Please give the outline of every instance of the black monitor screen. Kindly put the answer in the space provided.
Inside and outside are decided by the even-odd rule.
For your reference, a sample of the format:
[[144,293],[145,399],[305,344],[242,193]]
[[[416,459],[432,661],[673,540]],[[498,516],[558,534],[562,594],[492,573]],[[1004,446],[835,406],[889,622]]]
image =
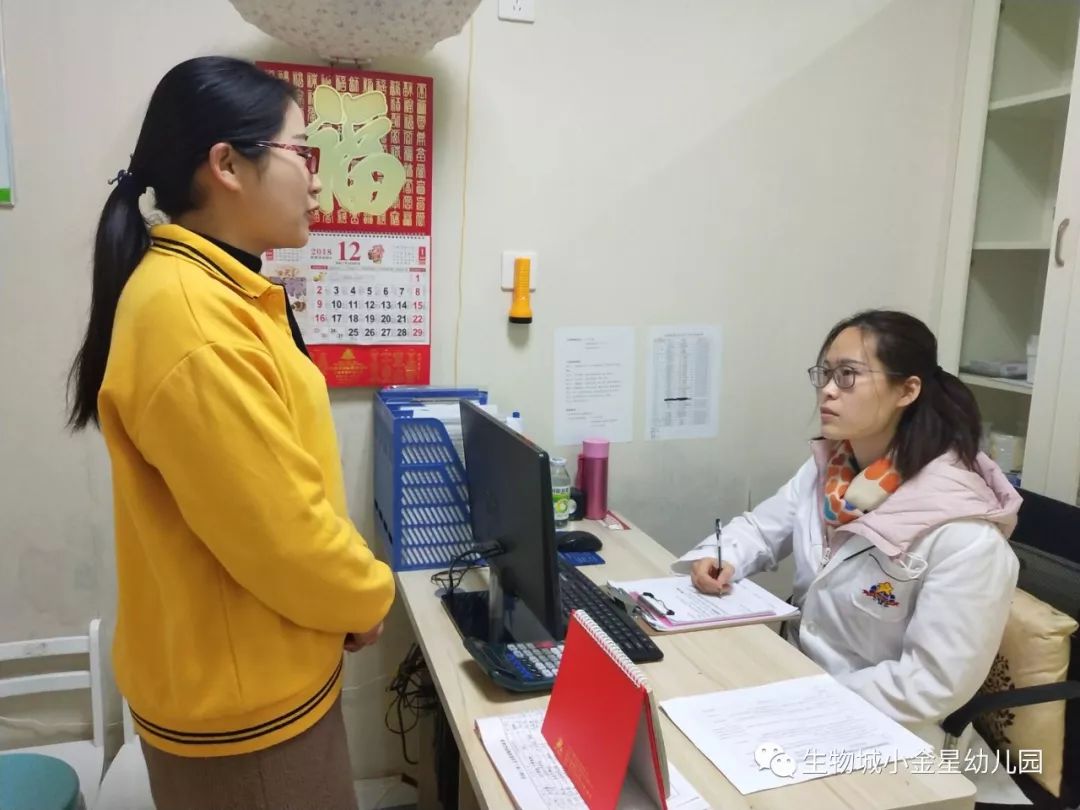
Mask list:
[[474,540],[481,547],[498,545],[503,553],[488,558],[507,598],[518,597],[555,638],[562,638],[564,633],[560,608],[549,456],[545,451],[473,403],[463,400],[460,407],[471,518]]

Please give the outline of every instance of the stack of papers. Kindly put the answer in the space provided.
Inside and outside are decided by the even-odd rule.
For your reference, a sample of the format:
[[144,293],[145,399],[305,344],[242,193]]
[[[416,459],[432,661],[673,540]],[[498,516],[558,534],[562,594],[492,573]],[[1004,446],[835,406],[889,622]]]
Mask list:
[[[462,464],[465,460],[459,403],[455,401],[450,403],[442,402],[426,402],[408,407],[414,419],[436,419],[442,422]],[[497,405],[493,403],[482,404],[476,403],[481,408],[493,416],[500,418]]]
[[721,596],[703,594],[697,590],[687,575],[661,578],[607,583],[617,597],[636,608],[642,619],[655,629],[662,632],[786,620],[798,615],[798,609],[780,599],[750,580],[743,580],[733,583],[729,592]]
[[[501,779],[519,810],[587,810],[587,806],[541,733],[545,711],[537,711],[478,719],[476,725],[478,733]],[[708,810],[708,805],[669,761],[668,769],[670,792],[666,802],[669,810]],[[632,779],[628,778],[617,805],[618,810],[654,810],[655,805],[646,792]]]
[[679,728],[743,795],[841,773],[859,771],[900,773],[898,761],[930,755],[934,749],[928,743],[881,713],[875,707],[828,675],[824,674],[764,685],[662,701],[661,708]]

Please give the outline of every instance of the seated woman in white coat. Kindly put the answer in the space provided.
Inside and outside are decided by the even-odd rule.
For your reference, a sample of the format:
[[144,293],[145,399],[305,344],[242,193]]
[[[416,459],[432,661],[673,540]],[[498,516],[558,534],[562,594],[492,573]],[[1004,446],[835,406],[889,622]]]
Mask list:
[[888,715],[940,748],[945,735],[937,724],[976,694],[992,664],[1002,636],[1018,574],[1018,560],[1008,543],[1021,499],[996,465],[978,450],[980,420],[977,405],[966,386],[938,366],[936,338],[922,321],[904,313],[880,310],[860,313],[834,326],[808,375],[818,394],[822,438],[811,442],[812,456],[775,495],[725,526],[722,533],[723,570],[717,570],[715,540],[712,536],[676,563],[676,571],[690,572],[697,589],[720,594],[733,581],[776,566],[782,557],[795,556],[793,602],[801,611],[800,621],[788,623],[788,639],[829,673]]

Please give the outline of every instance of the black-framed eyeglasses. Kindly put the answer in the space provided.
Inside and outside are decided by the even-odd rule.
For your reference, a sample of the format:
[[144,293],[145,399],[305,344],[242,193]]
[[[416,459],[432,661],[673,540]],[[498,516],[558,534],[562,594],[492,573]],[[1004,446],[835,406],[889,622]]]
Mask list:
[[307,145],[265,141],[234,141],[235,145],[246,145],[264,148],[276,148],[295,152],[302,157],[309,172],[313,175],[317,174],[319,170],[321,153],[319,147]]
[[884,370],[866,369],[860,370],[848,365],[841,365],[831,368],[820,365],[815,365],[806,370],[812,385],[817,389],[825,388],[831,380],[835,382],[837,387],[844,390],[851,389],[860,375],[874,373],[884,374],[888,376],[905,376],[899,373]]

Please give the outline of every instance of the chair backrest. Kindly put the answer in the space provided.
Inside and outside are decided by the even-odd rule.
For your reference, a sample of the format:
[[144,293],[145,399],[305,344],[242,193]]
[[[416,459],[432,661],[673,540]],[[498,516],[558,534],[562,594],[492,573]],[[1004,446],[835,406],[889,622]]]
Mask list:
[[86,690],[90,692],[93,739],[93,745],[100,747],[104,746],[104,728],[103,691],[100,640],[100,619],[90,621],[89,632],[85,635],[0,643],[0,662],[51,658],[61,656],[86,654],[89,658],[89,668],[85,670],[71,670],[10,677],[0,677],[0,699],[33,694]]
[[[1016,529],[1011,539],[1021,565],[1018,585],[1027,592],[1075,619],[1080,620],[1080,508],[1072,505],[1021,489],[1023,500]],[[1074,700],[1066,703],[1066,728],[1063,781],[1073,792],[1080,793],[1080,701]],[[1080,681],[1080,632],[1072,637],[1068,680]]]
[[1019,488],[1023,500],[1018,516],[1018,522],[1012,540],[1075,563],[1080,564],[1080,509],[1076,506]]

